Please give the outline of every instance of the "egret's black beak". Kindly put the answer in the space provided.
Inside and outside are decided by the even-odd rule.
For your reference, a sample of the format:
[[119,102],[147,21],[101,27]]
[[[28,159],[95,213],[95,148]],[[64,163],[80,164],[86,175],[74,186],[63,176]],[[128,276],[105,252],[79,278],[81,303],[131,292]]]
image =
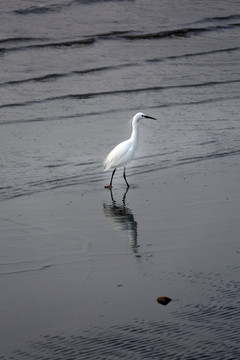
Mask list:
[[146,115],[143,117],[155,120],[158,120],[156,118]]

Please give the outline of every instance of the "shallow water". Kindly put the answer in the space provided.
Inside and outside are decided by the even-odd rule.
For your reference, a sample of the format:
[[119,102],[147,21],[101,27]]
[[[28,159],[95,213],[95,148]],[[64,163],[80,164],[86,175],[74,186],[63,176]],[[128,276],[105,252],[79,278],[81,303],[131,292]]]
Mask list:
[[[161,181],[157,183],[157,176],[153,178],[154,185],[148,188],[139,185],[125,194],[123,189],[113,191],[112,199],[108,191],[94,189],[91,193],[83,195],[73,187],[68,187],[64,192],[57,189],[42,194],[22,197],[5,202],[4,216],[1,220],[1,255],[0,278],[2,291],[0,300],[1,316],[1,359],[106,359],[119,358],[142,359],[148,358],[193,359],[234,359],[239,357],[238,332],[240,322],[239,311],[239,212],[240,196],[236,193],[239,181],[239,166],[223,165],[216,179],[219,162],[213,159],[193,169],[191,164],[161,173]],[[168,296],[173,300],[165,307],[156,302],[158,296]],[[229,178],[236,178],[234,187]],[[225,170],[230,174],[226,179]],[[230,182],[231,188],[225,189]]]
[[[240,47],[239,42],[240,10],[239,1],[184,1],[174,4],[168,1],[128,1],[66,0],[49,2],[4,0],[0,6],[0,162],[1,238],[0,273],[2,294],[1,301],[1,336],[4,349],[0,359],[79,359],[147,358],[196,359],[238,358],[237,335],[239,324],[239,251],[237,243],[239,231],[239,198],[236,184],[230,189],[226,184],[236,179],[240,150],[239,102],[240,96]],[[107,194],[103,188],[111,175],[102,171],[102,160],[112,147],[130,135],[129,120],[139,110],[157,118],[159,122],[143,121],[140,125],[140,145],[136,157],[127,170],[130,184],[134,184],[124,198],[124,185],[120,170],[113,179],[117,193]],[[233,174],[226,182],[204,183],[204,173],[209,163],[212,174]],[[154,300],[164,294],[174,299],[167,307],[161,308]],[[171,174],[180,176],[180,182],[172,183]],[[199,184],[194,176],[198,173],[203,175]],[[152,189],[146,189],[143,184],[152,183]],[[223,170],[230,159],[234,164]],[[199,191],[201,200],[193,197]]]

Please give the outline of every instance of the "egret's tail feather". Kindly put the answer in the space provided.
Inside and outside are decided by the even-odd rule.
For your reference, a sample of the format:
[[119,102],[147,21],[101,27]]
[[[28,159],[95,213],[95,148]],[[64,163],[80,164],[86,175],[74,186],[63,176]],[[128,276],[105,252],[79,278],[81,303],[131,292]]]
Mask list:
[[105,159],[103,164],[104,168],[104,172],[105,171],[109,170],[110,166],[110,164],[108,160],[109,159]]

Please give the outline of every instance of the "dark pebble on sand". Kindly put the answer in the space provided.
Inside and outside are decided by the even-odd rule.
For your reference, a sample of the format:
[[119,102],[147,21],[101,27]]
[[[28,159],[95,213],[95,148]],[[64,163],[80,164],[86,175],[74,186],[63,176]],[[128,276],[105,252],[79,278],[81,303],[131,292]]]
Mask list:
[[166,305],[172,301],[173,300],[165,296],[162,296],[157,298],[157,302],[163,305]]

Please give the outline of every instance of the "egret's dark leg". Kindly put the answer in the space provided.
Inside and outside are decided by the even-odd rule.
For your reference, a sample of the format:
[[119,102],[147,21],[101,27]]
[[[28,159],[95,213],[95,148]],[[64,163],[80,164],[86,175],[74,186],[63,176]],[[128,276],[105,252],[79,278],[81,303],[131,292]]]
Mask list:
[[127,188],[131,187],[130,186],[127,181],[125,171],[125,166],[124,169],[123,176],[125,181],[127,185]]
[[110,184],[110,187],[112,187],[112,183],[114,175],[116,171],[116,168],[115,168],[112,173]]
[[115,168],[112,173],[110,184],[111,185],[106,185],[105,188],[110,188],[111,190],[112,186],[113,177],[116,171],[116,168]]

